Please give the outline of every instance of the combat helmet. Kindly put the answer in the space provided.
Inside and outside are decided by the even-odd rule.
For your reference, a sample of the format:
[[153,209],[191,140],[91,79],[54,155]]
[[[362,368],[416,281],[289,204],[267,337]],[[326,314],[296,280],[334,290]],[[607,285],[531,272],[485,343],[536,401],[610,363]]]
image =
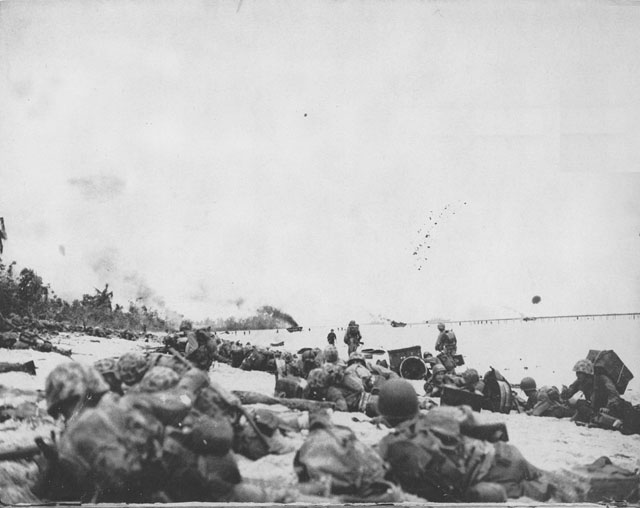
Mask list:
[[476,369],[467,369],[466,371],[462,373],[462,377],[466,384],[468,385],[472,385],[472,386],[479,382],[479,375]]
[[520,386],[521,390],[525,392],[534,391],[537,389],[537,385],[535,380],[531,377],[525,377],[520,381]]
[[316,354],[314,350],[313,349],[309,349],[305,351],[304,351],[301,356],[301,360],[304,362],[314,362],[316,358]]
[[428,364],[433,365],[437,364],[438,360],[434,357],[432,353],[428,352],[424,352],[423,355],[423,361]]
[[356,362],[360,362],[362,365],[366,367],[366,360],[364,354],[360,352],[355,351],[350,354],[347,364],[350,365]]
[[102,358],[94,362],[93,367],[104,377],[111,375],[118,378],[117,358]]
[[93,367],[101,374],[103,378],[108,384],[111,390],[122,395],[121,382],[118,372],[117,365],[117,358],[103,358],[94,362]]
[[207,329],[202,328],[195,330],[195,337],[198,344],[203,344],[207,343],[210,337],[211,337],[208,332]]
[[139,382],[147,371],[149,365],[148,361],[142,353],[136,352],[129,352],[122,355],[118,360],[117,364],[118,374],[121,380],[126,384],[131,386]]
[[385,417],[390,424],[395,425],[405,420],[413,418],[419,412],[419,404],[417,394],[413,386],[407,381],[403,379],[391,379],[383,383],[380,389],[377,404],[378,412]]
[[445,326],[444,323],[438,323],[437,328],[439,329],[437,330],[443,331],[445,330]]
[[55,418],[61,414],[70,417],[77,405],[84,402],[97,401],[101,395],[109,391],[109,387],[99,372],[93,366],[86,366],[76,362],[66,362],[55,367],[47,377],[45,384],[45,394],[48,413]]
[[593,364],[590,360],[586,359],[581,359],[574,365],[573,370],[577,373],[582,373],[590,375],[594,375],[594,368]]
[[442,364],[438,363],[432,367],[432,375],[436,376],[435,375],[441,372],[446,373],[446,369]]
[[145,392],[156,392],[166,390],[177,385],[180,379],[180,377],[175,371],[168,367],[162,366],[154,366],[146,372],[138,386],[138,390]]
[[307,378],[307,384],[310,390],[318,390],[327,388],[329,384],[329,374],[324,369],[320,368],[316,368],[311,370]]
[[329,346],[325,349],[324,353],[324,357],[326,362],[331,363],[335,363],[338,361],[339,357],[337,348],[334,346]]

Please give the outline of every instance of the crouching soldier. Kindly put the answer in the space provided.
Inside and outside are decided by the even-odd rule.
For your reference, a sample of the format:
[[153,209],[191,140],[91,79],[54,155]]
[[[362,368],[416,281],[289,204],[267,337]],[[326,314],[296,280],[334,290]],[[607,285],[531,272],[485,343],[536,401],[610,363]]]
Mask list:
[[[469,409],[442,407],[434,408],[425,414],[420,414],[417,396],[412,385],[404,380],[391,380],[381,387],[378,408],[389,424],[396,428],[378,444],[379,455],[390,464],[389,479],[397,483],[406,491],[431,501],[446,502],[505,502],[507,498],[530,497],[537,500],[548,500],[553,488],[544,480],[542,472],[530,464],[515,447],[502,441],[493,442],[468,436],[463,433],[464,427],[474,428],[468,421],[473,414]],[[501,433],[503,440],[506,433]]]
[[577,362],[573,369],[576,374],[576,380],[567,388],[562,391],[561,396],[562,400],[568,400],[579,391],[584,394],[587,403],[579,404],[584,401],[578,401],[575,420],[606,428],[618,430],[626,434],[640,433],[640,407],[634,407],[621,397],[613,381],[604,373],[594,373],[594,365],[590,360],[584,359]]

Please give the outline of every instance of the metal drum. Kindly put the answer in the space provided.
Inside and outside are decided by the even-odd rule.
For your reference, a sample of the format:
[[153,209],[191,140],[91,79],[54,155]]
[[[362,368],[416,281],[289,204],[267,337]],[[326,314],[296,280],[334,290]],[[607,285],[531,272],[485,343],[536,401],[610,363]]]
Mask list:
[[427,372],[427,368],[423,360],[416,356],[409,356],[402,360],[399,367],[399,375],[403,378],[413,380],[419,380],[424,378]]

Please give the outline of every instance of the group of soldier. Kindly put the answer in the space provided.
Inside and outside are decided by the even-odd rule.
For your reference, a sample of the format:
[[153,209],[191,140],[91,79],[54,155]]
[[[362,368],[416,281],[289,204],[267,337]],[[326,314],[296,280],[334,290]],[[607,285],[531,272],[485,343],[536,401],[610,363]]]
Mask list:
[[[309,370],[305,397],[334,403],[337,410],[365,411],[392,430],[374,449],[360,443],[350,429],[334,425],[326,411],[310,413],[306,425],[297,413],[278,413],[262,409],[247,410],[236,396],[213,382],[207,368],[190,361],[207,348],[203,333],[196,347],[184,356],[174,350],[172,354],[131,352],[116,358],[100,359],[90,367],[76,362],[61,363],[47,376],[45,390],[48,413],[64,422],[64,429],[54,443],[40,442],[43,453],[40,460],[41,472],[35,491],[42,499],[91,502],[172,502],[195,501],[255,502],[287,502],[305,500],[303,482],[330,477],[329,487],[322,495],[348,495],[348,499],[402,501],[406,492],[434,501],[504,501],[509,497],[529,496],[543,501],[553,494],[551,485],[545,482],[540,471],[527,462],[516,448],[504,442],[505,434],[479,425],[468,408],[433,408],[424,415],[421,402],[413,386],[385,367],[368,365],[361,353],[352,352],[347,362],[340,361],[333,345],[325,350],[322,365]],[[293,452],[281,437],[287,432],[297,432],[306,427],[309,434],[293,460],[301,487],[266,488],[242,480],[237,461],[238,454],[254,460],[267,454]],[[353,461],[355,452],[368,456],[368,469]]]
[[[185,351],[191,362],[206,370],[216,361],[222,361],[245,370],[262,370],[274,373],[277,379],[275,394],[280,397],[294,397],[329,401],[335,404],[336,409],[346,411],[361,411],[375,417],[375,403],[379,388],[384,381],[399,377],[397,372],[390,370],[386,361],[369,362],[359,349],[362,344],[362,336],[356,321],[350,321],[343,339],[349,350],[346,361],[339,358],[334,330],[327,337],[328,346],[323,350],[319,348],[304,348],[296,354],[221,340],[205,330],[190,332]],[[640,432],[640,410],[622,398],[616,386],[604,371],[595,372],[593,362],[584,359],[577,362],[573,369],[576,374],[575,381],[561,390],[553,386],[538,387],[532,377],[524,377],[519,384],[523,397],[513,390],[506,409],[535,416],[549,416],[559,418],[570,418],[579,423],[633,433]],[[437,357],[426,351],[422,357],[425,367],[424,398],[441,398],[446,387],[467,391],[482,396],[487,394],[487,379],[493,376],[506,381],[497,371],[490,370],[482,378],[476,369],[469,368],[458,374],[457,339],[455,333],[439,322],[435,349]],[[573,397],[580,391],[584,396],[583,400],[574,401]]]
[[200,501],[276,502],[289,499],[289,491],[260,488],[243,482],[238,468],[236,455],[255,460],[269,453],[284,453],[293,451],[283,437],[286,431],[300,429],[299,414],[276,413],[262,408],[249,412],[235,396],[211,380],[206,369],[200,368],[179,354],[129,352],[120,357],[101,359],[90,367],[74,362],[61,363],[48,375],[45,390],[48,413],[65,421],[65,427],[54,445],[40,442],[44,451],[39,481],[34,490],[40,497],[55,500],[78,500],[86,502],[165,502]]
[[[573,366],[576,378],[569,386],[565,386],[560,390],[554,386],[543,386],[538,389],[535,380],[530,377],[523,378],[519,386],[526,396],[526,400],[516,398],[517,409],[533,416],[547,416],[559,418],[570,418],[579,424],[621,431],[625,434],[640,434],[640,405],[634,406],[622,397],[616,385],[606,372],[596,369],[590,359],[581,359]],[[574,401],[573,396],[581,392],[585,398]]]
[[[324,349],[307,349],[296,355],[266,353],[258,348],[222,340],[205,328],[188,334],[183,346],[168,340],[164,351],[130,352],[116,358],[100,359],[91,366],[69,361],[56,367],[47,378],[45,389],[48,412],[63,423],[63,430],[53,444],[39,440],[41,473],[34,491],[43,499],[92,502],[173,502],[198,501],[249,502],[291,502],[305,500],[305,483],[330,479],[328,488],[313,493],[328,496],[343,496],[342,501],[401,502],[405,492],[432,501],[500,502],[524,496],[543,501],[559,493],[542,471],[530,464],[513,445],[508,444],[505,424],[481,425],[468,406],[437,406],[432,399],[447,385],[479,394],[485,390],[476,370],[468,369],[459,376],[441,357],[457,355],[455,335],[440,336],[436,345],[438,358],[426,353],[423,358],[429,368],[424,396],[419,396],[414,387],[381,361],[371,363],[359,349],[361,334],[345,334],[357,344],[343,361],[333,341]],[[610,378],[594,370],[591,362],[583,359],[575,365],[576,381],[562,392],[548,387],[537,388],[534,379],[525,377],[519,385],[527,398],[514,397],[521,410],[537,416],[579,416],[592,424],[613,420],[609,427],[628,432],[629,415],[634,409],[620,397]],[[239,397],[216,384],[210,371],[214,361],[223,361],[245,369],[263,361],[275,375],[275,396],[315,401],[306,419],[300,412],[277,412],[243,405]],[[293,460],[300,485],[266,488],[243,480],[238,464],[238,455],[254,461],[270,453],[287,453],[295,450],[285,436],[304,430],[306,438]],[[359,442],[350,429],[333,424],[323,407],[365,413],[372,422],[389,427],[389,433],[373,449]],[[565,402],[580,390],[585,394],[584,406],[571,407]]]
[[[521,380],[519,386],[525,397],[521,397],[513,390],[510,405],[507,409],[534,416],[544,416],[560,418],[570,418],[578,423],[608,429],[618,430],[626,434],[640,433],[640,406],[634,406],[623,398],[614,382],[604,370],[595,368],[594,363],[588,359],[581,359],[573,366],[576,378],[568,387],[564,387],[560,390],[554,386],[543,386],[538,388],[535,379],[527,376]],[[496,371],[488,372],[482,380],[476,369],[468,369],[458,376],[455,371],[455,362],[451,361],[457,352],[457,341],[454,333],[445,329],[444,324],[440,323],[435,349],[441,353],[436,357],[426,352],[424,356],[424,363],[430,366],[425,376],[426,380],[424,387],[426,394],[431,397],[440,397],[446,386],[469,391],[481,395],[486,394],[485,382],[488,375],[495,375]],[[585,399],[574,401],[573,397],[580,392]]]

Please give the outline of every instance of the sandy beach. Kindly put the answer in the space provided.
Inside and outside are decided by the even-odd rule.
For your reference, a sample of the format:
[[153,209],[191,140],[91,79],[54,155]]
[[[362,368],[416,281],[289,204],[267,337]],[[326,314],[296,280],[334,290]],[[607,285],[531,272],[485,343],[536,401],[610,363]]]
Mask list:
[[[521,414],[502,414],[483,411],[478,416],[482,422],[504,422],[507,426],[510,443],[518,447],[527,459],[539,468],[552,472],[559,472],[592,462],[602,456],[607,456],[617,465],[632,470],[640,468],[640,435],[626,436],[614,431],[575,426],[569,419],[537,418]],[[17,407],[23,402],[36,400],[36,391],[43,390],[46,377],[55,366],[70,359],[55,353],[45,353],[29,350],[4,350],[3,361],[20,362],[34,360],[38,373],[34,376],[18,372],[2,374],[0,378],[1,389],[0,406]],[[143,350],[159,345],[160,341],[132,341],[92,337],[75,334],[60,334],[54,342],[73,351],[73,358],[82,363],[91,363],[100,358],[120,355],[126,351]],[[239,465],[244,478],[256,483],[294,486],[297,481],[292,465],[294,452],[281,455],[269,455],[254,462],[239,456]],[[46,435],[58,427],[46,414],[45,402],[40,398],[36,416],[20,421],[10,419],[0,424],[0,451],[16,446],[29,446],[36,436]],[[229,390],[247,390],[272,395],[275,382],[274,376],[265,372],[240,370],[217,362],[210,372],[210,377]],[[0,463],[0,485],[3,489],[3,502],[37,501],[26,487],[25,477],[32,479],[36,472],[35,466],[27,461]],[[350,426],[364,443],[374,446],[389,430],[373,425],[364,414],[333,412],[334,423]],[[286,436],[296,450],[303,443],[306,431]],[[416,391],[421,394],[422,382],[415,381]],[[288,411],[284,406],[268,406],[279,411]],[[258,338],[260,333],[251,333],[251,339]]]

